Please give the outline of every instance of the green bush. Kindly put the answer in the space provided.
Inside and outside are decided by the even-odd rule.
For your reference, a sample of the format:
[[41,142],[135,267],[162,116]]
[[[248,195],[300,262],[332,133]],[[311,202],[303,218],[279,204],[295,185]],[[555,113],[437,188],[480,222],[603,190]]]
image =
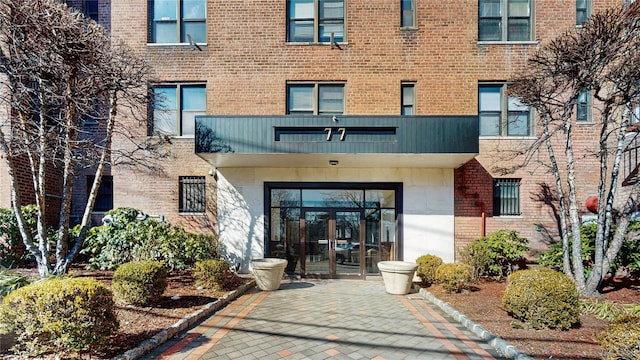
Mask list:
[[464,262],[470,264],[473,268],[476,276],[488,276],[500,279],[505,278],[514,271],[514,266],[523,264],[525,260],[524,256],[529,249],[528,244],[528,239],[520,237],[517,231],[506,230],[502,229],[487,236],[475,240],[460,251]]
[[[10,268],[17,263],[23,262],[29,258],[30,253],[20,254],[16,253],[16,246],[22,242],[22,240],[15,214],[12,209],[0,209],[0,266]],[[21,208],[27,231],[35,236],[37,233],[37,209],[35,205],[26,205]],[[49,229],[47,233],[48,242],[55,242],[55,230]]]
[[112,289],[117,298],[125,303],[135,305],[141,305],[143,306],[155,303],[160,299],[167,285],[167,273],[166,269],[161,262],[153,261],[139,261],[122,264],[114,273],[112,281]]
[[605,359],[611,360],[626,359],[640,359],[640,315],[624,315],[611,322],[603,332],[598,335],[599,342],[605,353]]
[[428,255],[423,255],[417,258],[416,262],[418,265],[416,273],[418,277],[420,277],[424,283],[430,284],[435,282],[436,278],[435,273],[437,267],[443,264],[442,259],[438,256],[427,254]]
[[4,333],[15,333],[14,351],[32,356],[53,352],[64,353],[75,350],[83,350],[105,342],[109,336],[117,330],[118,326],[112,292],[98,281],[90,278],[51,278],[17,289],[5,297],[0,308],[0,329],[4,328]]
[[[632,221],[628,228],[628,233],[631,234],[623,244],[614,262],[608,272],[614,273],[619,269],[627,270],[631,276],[636,276],[640,275],[640,239],[633,235],[640,231],[640,221]],[[595,245],[595,241],[597,225],[594,221],[581,225],[581,246],[582,262],[585,269],[585,275],[588,276],[594,261]],[[551,243],[547,251],[541,252],[539,257],[538,264],[551,267],[555,269],[562,269],[563,265],[563,260],[562,243]],[[569,246],[571,247],[572,238],[569,238]],[[615,235],[611,233],[609,240]],[[572,255],[570,251],[570,257],[572,260]]]
[[523,270],[515,272],[508,277],[508,284],[503,295],[502,303],[505,309],[515,318],[523,321],[535,329],[559,329],[566,330],[579,323],[580,307],[578,291],[574,283],[565,275],[557,271],[546,269],[539,270]]
[[193,275],[196,280],[197,285],[207,288],[221,290],[225,288],[229,282],[229,278],[232,274],[229,264],[225,260],[219,259],[210,259],[206,260],[200,261],[194,265],[193,271]]
[[187,232],[183,228],[175,226],[146,217],[139,210],[128,208],[117,208],[106,213],[112,220],[100,226],[92,228],[87,235],[82,253],[89,257],[88,261],[91,268],[106,269],[114,269],[125,262],[151,260],[160,261],[170,269],[185,269],[193,265],[196,261],[218,257],[219,255],[217,238],[210,235],[195,234]]
[[463,263],[446,263],[448,264],[443,264],[437,267],[435,273],[435,277],[437,282],[442,284],[443,288],[452,292],[459,292],[470,289],[475,280],[473,269],[469,264]]
[[16,273],[4,268],[0,268],[0,298],[8,294],[12,291],[29,284],[29,281],[26,276]]

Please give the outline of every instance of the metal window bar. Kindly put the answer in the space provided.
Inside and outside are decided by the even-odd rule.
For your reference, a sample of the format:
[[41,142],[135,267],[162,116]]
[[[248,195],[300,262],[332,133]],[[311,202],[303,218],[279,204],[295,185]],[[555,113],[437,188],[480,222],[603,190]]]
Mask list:
[[496,179],[494,182],[494,216],[503,216],[508,215],[515,216],[520,215],[520,179]]
[[179,209],[179,213],[201,213],[205,212],[206,199],[205,196],[205,177],[197,176],[185,176],[179,178],[180,188],[179,200],[180,198]]

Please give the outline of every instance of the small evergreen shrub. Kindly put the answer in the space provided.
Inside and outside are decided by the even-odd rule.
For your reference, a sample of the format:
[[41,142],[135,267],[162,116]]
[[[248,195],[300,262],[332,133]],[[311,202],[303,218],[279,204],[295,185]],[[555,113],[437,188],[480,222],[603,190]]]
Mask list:
[[473,268],[476,276],[488,276],[500,279],[505,278],[514,271],[515,266],[524,263],[525,259],[524,256],[529,249],[528,244],[528,239],[519,236],[518,232],[502,229],[487,236],[475,240],[460,251],[464,262],[470,264]]
[[554,270],[542,269],[540,270],[524,270],[518,271],[509,276],[507,286],[503,295],[502,303],[505,309],[515,318],[523,321],[535,329],[559,329],[566,330],[579,323],[580,307],[578,291],[574,283],[564,274]]
[[161,262],[153,261],[140,261],[122,264],[114,273],[112,281],[112,289],[117,298],[123,302],[128,304],[144,306],[155,303],[160,299],[167,285],[167,273],[166,269]]
[[443,288],[452,292],[459,292],[470,289],[475,280],[473,269],[469,264],[463,263],[446,263],[448,264],[443,264],[437,267],[435,273],[435,277],[437,282],[442,284]]
[[0,299],[8,294],[12,291],[29,284],[29,281],[26,276],[16,273],[4,268],[0,268]]
[[608,360],[627,359],[640,359],[640,315],[637,314],[633,315],[626,315],[622,316],[617,319],[612,321],[603,332],[598,335],[598,340],[604,351],[604,358]]
[[437,267],[443,264],[442,259],[438,256],[428,254],[426,255],[422,255],[415,260],[418,265],[416,273],[422,280],[425,283],[429,284],[434,283],[436,279],[435,272]]
[[229,281],[229,277],[232,275],[229,264],[225,260],[219,259],[210,259],[197,262],[194,266],[193,271],[193,275],[196,280],[197,285],[207,288],[219,290],[224,289]]
[[64,353],[71,351],[87,349],[94,345],[104,343],[110,335],[118,329],[118,323],[115,312],[115,307],[111,291],[97,280],[86,278],[50,278],[15,290],[5,297],[0,308],[0,328],[4,333],[15,333],[15,343],[13,350],[20,354],[35,356],[51,352]]

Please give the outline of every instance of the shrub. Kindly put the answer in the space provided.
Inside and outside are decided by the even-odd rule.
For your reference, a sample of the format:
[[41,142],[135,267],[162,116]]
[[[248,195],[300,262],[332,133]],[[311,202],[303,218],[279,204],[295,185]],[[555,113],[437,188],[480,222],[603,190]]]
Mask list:
[[197,285],[213,289],[220,290],[225,288],[229,280],[231,273],[229,264],[225,260],[219,259],[210,259],[197,262],[194,266],[193,271],[193,276],[195,277]]
[[12,291],[29,284],[27,277],[4,268],[0,268],[0,299],[8,294]]
[[604,350],[606,359],[614,360],[621,359],[640,359],[640,315],[625,315],[611,322],[603,332],[598,335],[598,339],[601,346]]
[[529,249],[528,244],[528,239],[519,236],[518,232],[503,229],[481,238],[475,240],[470,244],[460,251],[463,261],[469,264],[473,267],[476,276],[486,276],[495,277],[501,279],[505,278],[514,271],[514,266],[522,264],[525,260],[524,256]]
[[217,238],[213,236],[189,233],[180,227],[170,225],[145,216],[139,210],[128,208],[117,208],[106,213],[112,220],[102,225],[92,228],[87,235],[82,253],[89,257],[88,261],[91,268],[106,269],[113,269],[127,262],[148,260],[161,261],[170,269],[185,269],[193,265],[196,261],[217,257],[219,253]]
[[578,291],[574,283],[565,275],[554,270],[542,269],[540,270],[526,270],[518,271],[509,276],[507,286],[503,295],[502,303],[506,310],[515,318],[523,321],[535,329],[559,329],[566,330],[579,323],[580,308]]
[[415,260],[418,265],[416,273],[422,280],[425,283],[432,283],[436,280],[435,273],[437,267],[443,264],[442,259],[437,256],[428,254],[419,257]]
[[473,273],[473,269],[469,264],[463,263],[449,263],[447,264],[443,264],[437,267],[435,273],[436,281],[442,284],[443,288],[452,292],[459,292],[470,289],[475,279]]
[[[30,254],[22,254],[16,252],[16,246],[22,242],[22,240],[14,211],[11,209],[0,209],[0,266],[10,268],[16,264],[26,260]],[[26,205],[21,208],[27,231],[32,234],[36,234],[37,210],[35,205]],[[48,241],[55,242],[55,230],[49,229],[47,232]]]
[[114,273],[112,281],[112,289],[117,298],[125,303],[135,305],[148,305],[157,302],[162,295],[167,285],[167,272],[162,263],[155,261],[139,261],[122,264]]
[[108,337],[118,329],[118,323],[115,313],[115,307],[111,291],[98,281],[90,278],[50,278],[15,290],[5,297],[0,308],[0,325],[4,326],[6,333],[15,333],[14,351],[34,356],[55,351],[59,353],[75,350],[83,350],[106,341]]

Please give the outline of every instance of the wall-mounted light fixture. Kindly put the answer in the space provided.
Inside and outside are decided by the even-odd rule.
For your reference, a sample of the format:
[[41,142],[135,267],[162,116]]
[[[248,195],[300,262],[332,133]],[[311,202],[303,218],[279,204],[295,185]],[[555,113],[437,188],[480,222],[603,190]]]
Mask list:
[[339,163],[339,161],[337,160],[329,160],[329,165],[333,166],[337,166]]

